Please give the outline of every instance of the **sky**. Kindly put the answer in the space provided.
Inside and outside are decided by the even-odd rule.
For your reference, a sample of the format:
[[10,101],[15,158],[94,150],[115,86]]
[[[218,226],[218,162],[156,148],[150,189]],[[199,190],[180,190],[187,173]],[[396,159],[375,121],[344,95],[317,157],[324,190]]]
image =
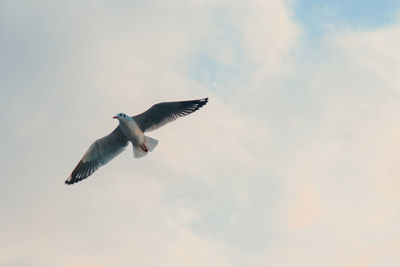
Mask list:
[[[217,267],[272,266],[400,266],[400,233],[400,158],[400,75],[400,38],[399,1],[286,0],[250,1],[206,0],[94,1],[0,0],[0,170],[0,266],[11,267],[34,266],[213,266]],[[209,103],[199,111],[148,134],[159,141],[157,148],[145,158],[134,159],[131,147],[87,179],[67,187],[64,182],[93,140],[109,134],[117,126],[113,116],[121,112],[134,115],[159,102],[202,98],[209,97]]]

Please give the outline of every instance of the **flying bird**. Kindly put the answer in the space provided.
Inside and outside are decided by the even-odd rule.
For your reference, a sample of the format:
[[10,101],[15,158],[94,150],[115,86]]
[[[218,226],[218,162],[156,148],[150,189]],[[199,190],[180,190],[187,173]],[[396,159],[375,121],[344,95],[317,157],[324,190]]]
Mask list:
[[208,98],[203,98],[205,99],[171,102],[164,102],[156,104],[143,113],[133,116],[129,116],[123,113],[119,113],[112,118],[119,120],[119,125],[108,135],[95,141],[91,145],[65,182],[70,185],[80,181],[90,176],[99,168],[107,163],[122,152],[128,145],[131,141],[133,148],[133,153],[135,158],[144,157],[157,146],[158,140],[147,136],[143,133],[154,130],[180,117],[183,117],[196,111],[208,102]]

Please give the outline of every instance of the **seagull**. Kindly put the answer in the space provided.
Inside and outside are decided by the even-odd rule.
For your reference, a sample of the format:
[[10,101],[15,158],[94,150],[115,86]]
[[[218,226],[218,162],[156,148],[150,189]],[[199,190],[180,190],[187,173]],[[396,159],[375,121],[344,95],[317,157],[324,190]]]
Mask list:
[[99,168],[107,163],[121,153],[128,145],[131,141],[133,148],[133,154],[135,158],[140,158],[145,156],[157,146],[158,140],[145,135],[144,133],[154,130],[176,119],[190,114],[196,111],[208,102],[208,97],[202,99],[185,101],[169,102],[163,102],[154,105],[146,111],[140,114],[131,117],[123,113],[119,113],[112,118],[119,120],[119,125],[108,135],[95,141],[85,153],[65,182],[66,184],[70,185],[80,181],[90,176]]

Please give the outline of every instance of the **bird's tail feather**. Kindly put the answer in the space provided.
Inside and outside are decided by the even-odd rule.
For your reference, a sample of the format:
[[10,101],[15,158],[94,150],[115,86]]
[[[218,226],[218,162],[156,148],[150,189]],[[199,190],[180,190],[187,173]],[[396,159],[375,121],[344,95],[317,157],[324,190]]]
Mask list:
[[[145,140],[144,144],[148,151],[152,151],[157,146],[158,142],[159,141],[155,139],[147,136],[145,136]],[[149,153],[145,151],[139,146],[134,146],[133,144],[133,149],[134,157],[136,158],[140,158],[145,156]]]
[[140,158],[146,156],[148,152],[145,152],[141,147],[137,146],[133,146],[133,150],[134,158]]
[[145,144],[149,151],[153,151],[156,146],[157,146],[158,142],[159,141],[155,139],[147,136],[145,136]]

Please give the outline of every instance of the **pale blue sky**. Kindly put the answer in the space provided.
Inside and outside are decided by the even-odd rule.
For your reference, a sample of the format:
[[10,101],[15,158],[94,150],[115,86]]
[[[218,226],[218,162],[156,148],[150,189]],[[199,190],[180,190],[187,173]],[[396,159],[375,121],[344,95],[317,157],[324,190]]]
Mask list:
[[[242,42],[242,37],[239,32],[235,29],[233,21],[235,18],[229,16],[229,9],[220,8],[215,10],[212,17],[213,25],[217,33],[200,43],[189,59],[189,75],[194,79],[199,81],[218,94],[225,96],[230,96],[236,88],[241,86],[250,79],[249,74],[254,66],[248,61],[246,61],[243,51]],[[316,0],[295,0],[290,5],[293,19],[297,22],[305,33],[306,37],[303,41],[309,45],[312,46],[319,41],[336,29],[355,29],[360,30],[375,29],[381,27],[392,25],[398,21],[398,12],[400,4],[400,0],[389,0],[379,1],[369,0],[363,1],[359,0],[355,1],[337,0],[324,1]],[[233,61],[225,64],[219,60],[215,58],[217,52],[209,49],[209,46],[217,45],[219,41],[229,43],[233,54]]]
[[376,28],[382,26],[392,24],[398,20],[398,11],[400,4],[400,0],[385,0],[381,1],[369,0],[330,0],[326,1],[316,0],[296,0],[293,5],[294,7],[294,19],[301,23],[308,34],[322,34],[327,24],[339,26],[342,24],[346,24],[351,27],[362,29]]

